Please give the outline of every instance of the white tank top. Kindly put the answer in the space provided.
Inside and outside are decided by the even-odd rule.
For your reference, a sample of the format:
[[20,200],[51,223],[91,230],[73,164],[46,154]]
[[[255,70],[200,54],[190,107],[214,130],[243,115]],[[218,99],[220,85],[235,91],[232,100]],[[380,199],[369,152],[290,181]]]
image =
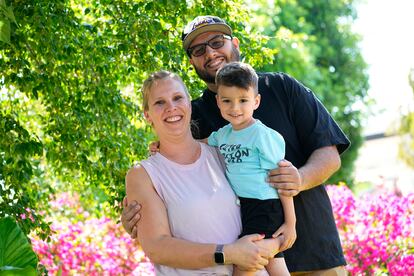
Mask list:
[[[241,222],[239,208],[236,204],[236,198],[224,174],[224,166],[215,148],[201,143],[201,153],[199,159],[192,164],[186,165],[181,165],[170,160],[158,153],[140,163],[149,175],[158,194],[163,201],[167,209],[170,228],[173,236],[177,238],[200,243],[206,243],[227,244],[235,241],[241,231]],[[183,276],[192,275],[232,275],[232,265],[217,266],[194,270],[177,269],[161,265],[155,265],[156,275],[166,275],[170,276],[177,275]]]

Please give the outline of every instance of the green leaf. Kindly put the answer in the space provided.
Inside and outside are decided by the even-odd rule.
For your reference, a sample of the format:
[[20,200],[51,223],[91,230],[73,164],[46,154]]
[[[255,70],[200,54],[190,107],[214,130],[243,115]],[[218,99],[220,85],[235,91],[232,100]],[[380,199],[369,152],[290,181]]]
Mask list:
[[11,7],[6,7],[6,11],[5,14],[11,21],[12,22],[16,24],[17,26],[17,24],[13,11]]
[[36,269],[38,261],[38,259],[27,239],[18,225],[11,217],[8,217],[0,219],[0,267],[11,266],[15,268],[24,268],[31,267]]
[[10,21],[4,18],[2,19],[0,19],[0,41],[6,42],[6,43],[10,44]]
[[37,275],[36,270],[32,267],[27,267],[23,269],[14,267],[0,267],[0,276],[35,276]]
[[13,23],[17,24],[13,11],[11,7],[7,7],[5,1],[0,1],[0,9],[6,17],[12,21]]

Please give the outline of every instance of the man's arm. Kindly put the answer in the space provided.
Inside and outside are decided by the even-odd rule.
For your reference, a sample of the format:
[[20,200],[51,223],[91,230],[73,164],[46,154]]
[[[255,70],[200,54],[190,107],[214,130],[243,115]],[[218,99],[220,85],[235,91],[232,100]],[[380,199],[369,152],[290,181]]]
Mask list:
[[313,188],[321,184],[340,168],[341,162],[339,154],[336,146],[328,146],[317,149],[313,152],[308,159],[305,165],[298,169],[292,165],[289,161],[284,160],[278,163],[279,168],[270,171],[268,181],[272,186],[278,189],[279,194],[287,196],[296,196],[299,192]]

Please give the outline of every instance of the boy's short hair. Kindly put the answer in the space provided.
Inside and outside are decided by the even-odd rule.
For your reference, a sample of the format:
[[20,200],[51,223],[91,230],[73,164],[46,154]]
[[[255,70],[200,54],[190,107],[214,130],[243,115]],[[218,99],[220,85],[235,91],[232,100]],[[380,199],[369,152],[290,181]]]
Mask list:
[[258,94],[258,76],[253,68],[248,64],[240,62],[232,62],[225,65],[220,69],[218,71],[216,75],[216,84],[218,87],[222,85],[230,87],[234,86],[248,90],[251,86],[255,93]]

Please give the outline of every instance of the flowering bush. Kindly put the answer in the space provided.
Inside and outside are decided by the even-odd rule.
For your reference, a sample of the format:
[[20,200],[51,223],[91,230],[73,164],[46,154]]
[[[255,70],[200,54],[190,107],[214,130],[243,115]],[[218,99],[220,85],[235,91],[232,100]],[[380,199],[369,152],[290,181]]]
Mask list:
[[[48,218],[53,221],[51,228],[54,233],[50,237],[50,241],[46,242],[35,236],[32,237],[33,248],[39,257],[40,262],[48,271],[49,275],[146,275],[154,275],[153,268],[151,264],[140,249],[138,245],[133,242],[127,233],[123,230],[121,225],[117,224],[112,220],[106,217],[96,218],[92,216],[81,207],[79,203],[79,196],[63,193],[58,196],[57,199],[50,202],[50,206],[53,214]],[[83,221],[78,219],[83,216]]]
[[[399,196],[389,192],[378,194],[367,194],[359,198],[354,196],[351,190],[344,185],[335,186],[329,185],[327,189],[331,199],[332,205],[345,254],[348,264],[347,269],[353,275],[378,275],[382,274],[397,275],[414,275],[414,194]],[[97,218],[91,215],[82,208],[79,203],[79,196],[64,193],[59,195],[56,200],[50,202],[51,209],[49,218],[53,221],[51,227],[54,232],[48,243],[36,237],[32,237],[33,247],[41,262],[51,275],[154,275],[153,267],[140,249],[124,231],[120,225],[105,217]]]
[[344,185],[338,186],[326,186],[330,196],[338,230],[340,234],[344,251],[348,264],[347,269],[353,275],[376,275],[384,273],[391,275],[414,275],[414,194],[412,193],[405,196],[398,196],[393,193],[385,191],[382,193],[366,194],[357,199],[348,188]]

